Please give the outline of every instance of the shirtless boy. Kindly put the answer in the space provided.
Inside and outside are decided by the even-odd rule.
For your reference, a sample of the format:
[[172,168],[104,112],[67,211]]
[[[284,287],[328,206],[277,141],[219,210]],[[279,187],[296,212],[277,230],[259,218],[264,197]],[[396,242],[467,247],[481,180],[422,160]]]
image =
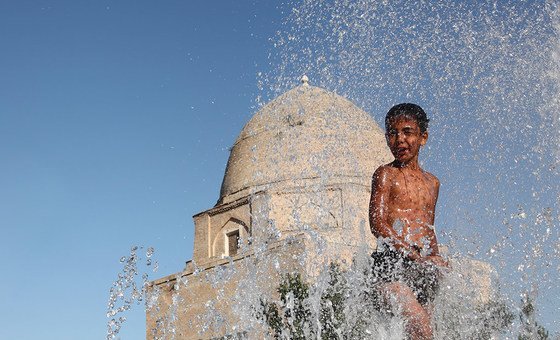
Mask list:
[[421,169],[418,161],[419,149],[428,142],[428,119],[424,111],[418,105],[405,103],[394,106],[388,111],[385,121],[387,143],[395,159],[392,163],[378,167],[373,176],[369,214],[371,231],[378,239],[378,250],[373,256],[375,281],[383,299],[392,307],[399,309],[406,322],[406,330],[410,339],[433,339],[430,305],[438,288],[438,282],[441,267],[448,267],[447,262],[440,256],[434,228],[435,209],[439,190],[439,180],[433,175]]

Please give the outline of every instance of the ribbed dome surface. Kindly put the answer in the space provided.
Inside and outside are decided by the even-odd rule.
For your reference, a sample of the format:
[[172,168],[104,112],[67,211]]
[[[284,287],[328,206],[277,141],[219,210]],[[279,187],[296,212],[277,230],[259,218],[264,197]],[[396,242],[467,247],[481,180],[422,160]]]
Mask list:
[[383,132],[368,114],[343,97],[320,88],[306,85],[301,85],[276,98],[255,114],[242,130],[231,151],[221,189],[219,202],[230,201],[251,190],[258,190],[264,186],[280,189],[292,186],[299,180],[317,179],[323,184],[338,182],[345,178],[369,185],[373,171],[381,164],[392,161],[392,157],[386,145]]

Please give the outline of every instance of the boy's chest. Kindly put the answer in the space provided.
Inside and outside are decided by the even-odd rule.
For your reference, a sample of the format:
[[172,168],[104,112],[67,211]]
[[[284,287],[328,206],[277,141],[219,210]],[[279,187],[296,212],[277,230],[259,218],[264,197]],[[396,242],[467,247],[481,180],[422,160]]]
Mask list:
[[403,178],[395,180],[391,186],[390,197],[392,203],[401,208],[406,209],[423,209],[428,208],[431,210],[435,201],[435,190],[429,182],[419,176],[407,176],[406,180]]

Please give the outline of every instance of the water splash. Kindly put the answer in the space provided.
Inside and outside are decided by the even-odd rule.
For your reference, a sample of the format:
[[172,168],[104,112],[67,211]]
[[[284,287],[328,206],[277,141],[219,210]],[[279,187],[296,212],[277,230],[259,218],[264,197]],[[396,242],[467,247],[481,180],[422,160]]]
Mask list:
[[[438,339],[499,336],[500,328],[509,326],[521,296],[531,290],[544,315],[546,325],[557,328],[558,305],[547,297],[557,296],[560,265],[559,195],[560,129],[560,10],[557,2],[503,1],[462,2],[394,1],[309,1],[286,3],[290,14],[285,20],[283,29],[272,39],[271,72],[259,74],[260,95],[257,102],[265,102],[291,88],[302,74],[308,75],[311,83],[346,96],[370,113],[380,122],[389,107],[403,101],[417,102],[427,110],[432,120],[430,143],[422,152],[426,168],[440,177],[443,184],[436,223],[441,240],[448,245],[455,270],[447,278],[436,304],[434,323]],[[246,337],[267,327],[258,309],[264,296],[274,296],[274,288],[263,284],[263,268],[273,268],[277,279],[290,271],[290,267],[268,250],[272,241],[284,236],[271,224],[261,239],[253,239],[254,255],[238,262],[233,261],[216,270],[195,270],[192,277],[178,277],[169,284],[181,296],[182,280],[203,280],[216,292],[197,316],[201,334],[212,331]],[[364,250],[343,277],[349,288],[345,291],[344,322],[336,327],[337,334],[348,334],[362,314],[368,316],[362,324],[362,338],[402,339],[402,322],[367,310],[362,295],[370,289],[367,284],[369,256]],[[301,302],[310,312],[303,330],[307,337],[320,335],[322,298],[329,287],[328,262],[315,266],[308,296]],[[486,292],[486,300],[493,303],[481,309],[480,293],[468,289],[470,282],[478,279],[461,276],[463,272],[473,272],[472,263],[461,259],[465,255],[484,260],[492,265],[484,275],[496,270]],[[154,339],[180,337],[177,322],[184,301],[173,299],[155,327]],[[309,256],[323,256],[325,242],[320,233],[303,226],[293,234],[303,234],[310,243],[317,245],[313,254],[294,252],[293,261],[303,266]],[[229,278],[240,276],[230,307],[241,321],[227,318],[217,302],[224,298]],[[293,310],[296,303],[293,295],[286,295],[285,301],[277,301],[279,308]],[[293,334],[294,320],[289,318],[280,336],[287,339]],[[518,332],[514,326],[505,336],[512,337]],[[504,282],[501,291],[495,287],[499,281]],[[255,212],[255,220],[267,215]],[[294,241],[288,236],[285,244]]]
[[109,297],[107,309],[107,318],[109,319],[107,325],[107,340],[114,339],[120,331],[121,327],[126,321],[126,312],[136,305],[140,304],[145,301],[146,306],[154,300],[147,296],[147,288],[150,282],[149,275],[149,271],[156,272],[158,268],[158,262],[153,260],[154,248],[149,246],[145,252],[145,259],[142,258],[142,254],[137,253],[145,248],[133,245],[130,251],[130,255],[121,257],[120,262],[123,266],[122,270],[117,276],[117,280],[113,283],[109,293]]
[[420,153],[426,168],[441,178],[442,188],[436,222],[441,239],[451,250],[493,263],[507,283],[508,296],[514,297],[539,286],[539,300],[549,324],[559,327],[553,315],[557,315],[559,306],[547,301],[547,297],[560,294],[557,286],[560,262],[558,256],[560,192],[559,168],[560,154],[559,82],[560,78],[560,9],[556,1],[489,1],[468,2],[390,1],[294,1],[286,5],[289,16],[285,19],[284,26],[271,41],[275,49],[270,62],[270,72],[261,74],[259,81],[262,91],[272,97],[288,89],[301,74],[308,75],[312,84],[331,90],[350,98],[380,122],[389,107],[398,102],[417,102],[427,110],[432,121],[428,146]]

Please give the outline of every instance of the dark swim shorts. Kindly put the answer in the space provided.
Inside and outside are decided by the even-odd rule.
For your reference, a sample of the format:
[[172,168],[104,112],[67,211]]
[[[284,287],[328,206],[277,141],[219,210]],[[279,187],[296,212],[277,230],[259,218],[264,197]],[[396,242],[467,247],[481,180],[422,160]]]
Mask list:
[[395,250],[390,249],[379,252],[375,252],[371,255],[373,260],[372,275],[373,273],[373,286],[385,283],[398,282],[402,282],[412,289],[418,301],[423,305],[433,301],[439,288],[439,281],[440,273],[436,266],[414,262]]

